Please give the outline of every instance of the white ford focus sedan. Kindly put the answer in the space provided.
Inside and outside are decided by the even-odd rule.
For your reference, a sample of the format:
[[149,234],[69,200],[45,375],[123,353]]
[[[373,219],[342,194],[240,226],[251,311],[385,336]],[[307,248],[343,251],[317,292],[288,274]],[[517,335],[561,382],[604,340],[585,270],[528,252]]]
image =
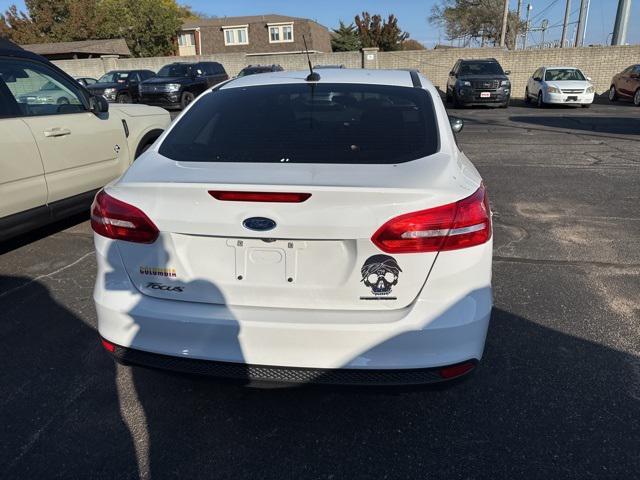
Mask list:
[[486,189],[476,169],[457,147],[449,118],[434,86],[417,72],[372,70],[322,69],[319,80],[302,72],[278,72],[237,78],[203,93],[122,177],[96,195],[91,214],[98,266],[94,296],[103,346],[120,362],[260,382],[363,384],[385,385],[430,383],[468,374],[482,357],[491,310],[492,221]]

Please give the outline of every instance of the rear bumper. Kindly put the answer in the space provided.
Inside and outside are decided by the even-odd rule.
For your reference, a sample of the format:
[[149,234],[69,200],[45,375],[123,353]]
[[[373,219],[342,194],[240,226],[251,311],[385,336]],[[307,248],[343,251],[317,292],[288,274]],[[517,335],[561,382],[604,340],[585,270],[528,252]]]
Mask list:
[[237,381],[248,384],[265,383],[332,385],[359,386],[394,386],[431,384],[451,380],[466,375],[472,371],[478,363],[475,359],[459,364],[447,366],[442,368],[402,369],[327,369],[258,365],[194,359],[158,354],[112,345],[110,353],[120,363],[137,365],[191,374],[212,376],[217,378]]
[[[129,362],[188,371],[203,369],[217,375],[225,370],[211,364],[203,368],[201,361],[221,363],[233,370],[228,364],[241,365],[244,370],[258,369],[259,377],[265,368],[277,372],[294,368],[305,382],[309,376],[335,378],[334,370],[349,371],[407,370],[409,380],[395,383],[416,383],[412,376],[423,379],[421,383],[440,380],[430,370],[471,360],[481,360],[492,307],[491,278],[491,242],[461,251],[440,253],[423,291],[413,303],[403,309],[367,311],[346,311],[242,307],[160,299],[141,294],[131,283],[113,241],[95,235],[98,269],[94,298],[98,317],[99,333],[104,339],[123,348],[121,359]],[[154,360],[150,363],[145,353],[169,357],[170,362]]]

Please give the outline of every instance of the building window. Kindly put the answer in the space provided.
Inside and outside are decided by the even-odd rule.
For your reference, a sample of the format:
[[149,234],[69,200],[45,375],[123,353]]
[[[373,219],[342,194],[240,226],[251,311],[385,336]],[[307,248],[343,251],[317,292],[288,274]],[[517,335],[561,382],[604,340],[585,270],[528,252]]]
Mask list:
[[183,47],[190,46],[194,46],[195,44],[195,34],[192,32],[183,32],[178,35],[178,42],[179,46]]
[[270,43],[277,43],[292,42],[294,41],[293,32],[293,23],[287,23],[285,24],[268,24],[269,28],[269,39]]
[[246,45],[249,43],[248,36],[248,25],[244,25],[242,26],[236,26],[222,27],[224,34],[225,45]]

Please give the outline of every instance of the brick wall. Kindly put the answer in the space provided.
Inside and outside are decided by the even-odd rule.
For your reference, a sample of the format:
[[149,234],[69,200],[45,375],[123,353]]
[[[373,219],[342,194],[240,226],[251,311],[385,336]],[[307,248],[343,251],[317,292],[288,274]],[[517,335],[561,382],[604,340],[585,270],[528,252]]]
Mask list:
[[[522,98],[527,79],[538,67],[545,65],[575,66],[591,77],[599,94],[608,90],[612,76],[631,64],[640,62],[640,45],[632,46],[586,47],[580,48],[504,51],[492,48],[478,49],[448,49],[390,52],[344,52],[311,54],[313,64],[342,64],[349,68],[362,68],[363,64],[370,68],[395,69],[418,69],[438,87],[444,89],[448,73],[458,58],[475,58],[494,57],[500,62],[505,70],[510,70],[514,98]],[[164,64],[180,61],[194,62],[200,60],[217,61],[223,64],[230,76],[234,76],[245,66],[251,64],[280,64],[286,70],[303,70],[307,68],[306,57],[302,55],[248,55],[239,53],[181,57],[164,57],[119,59],[111,58],[53,61],[74,77],[88,76],[97,78],[112,69],[149,69],[157,72]],[[374,60],[369,59],[369,55],[376,55]]]

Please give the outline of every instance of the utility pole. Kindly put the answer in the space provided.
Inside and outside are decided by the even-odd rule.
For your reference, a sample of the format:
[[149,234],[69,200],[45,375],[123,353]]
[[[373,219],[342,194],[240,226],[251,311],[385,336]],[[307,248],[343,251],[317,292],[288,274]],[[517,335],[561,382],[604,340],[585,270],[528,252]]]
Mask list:
[[563,25],[560,44],[560,48],[564,48],[565,44],[566,37],[568,24],[570,13],[570,8],[571,0],[566,0],[566,7]]
[[505,47],[506,34],[507,28],[508,15],[509,7],[509,0],[504,0],[504,4],[503,19],[500,40],[500,47],[503,48]]
[[586,29],[586,24],[588,15],[590,0],[581,0],[581,3],[579,17],[576,37],[575,42],[575,47],[580,47],[584,45],[584,41]]
[[519,25],[521,17],[521,14],[522,0],[518,0],[517,7],[517,21],[515,27],[515,34],[514,32],[515,42],[514,49],[518,49],[518,41]]
[[626,44],[627,31],[631,7],[631,0],[619,0],[613,33],[611,43],[613,45],[622,45]]
[[525,49],[525,51],[527,47],[528,35],[530,27],[530,13],[533,8],[532,4],[528,4],[527,7],[527,13],[526,17],[525,30],[523,42],[523,49]]

